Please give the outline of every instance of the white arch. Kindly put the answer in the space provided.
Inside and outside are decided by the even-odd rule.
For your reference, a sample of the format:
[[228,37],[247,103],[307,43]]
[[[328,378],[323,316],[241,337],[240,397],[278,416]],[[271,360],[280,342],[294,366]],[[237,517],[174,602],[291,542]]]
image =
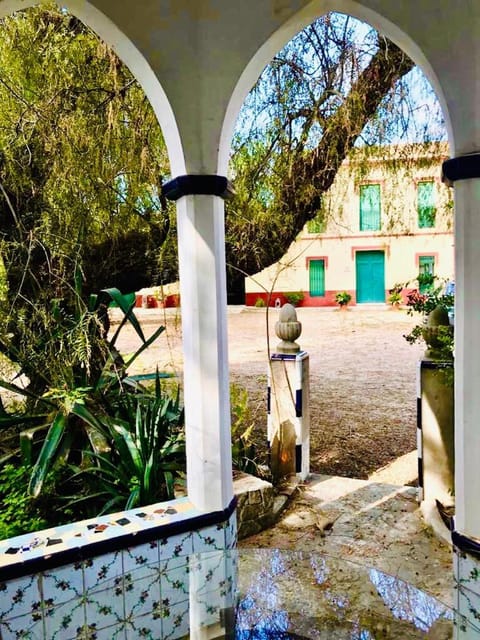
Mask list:
[[[131,41],[110,19],[92,5],[84,0],[66,0],[62,2],[57,1],[58,7],[65,8],[93,30],[97,35],[113,48],[119,57],[128,67],[142,87],[155,113],[161,128],[167,149],[172,176],[186,173],[184,155],[179,132],[173,111],[166,95],[158,79],[144,57]],[[34,0],[6,0],[0,3],[0,18],[42,3]]]
[[249,91],[260,75],[264,68],[289,40],[320,16],[331,11],[347,14],[371,25],[398,45],[421,69],[431,84],[440,103],[445,120],[450,147],[454,148],[453,132],[446,102],[439,80],[430,63],[419,46],[400,28],[380,14],[353,0],[314,0],[284,23],[259,49],[247,65],[238,80],[227,107],[221,133],[218,160],[218,173],[226,176],[233,133],[240,109]]

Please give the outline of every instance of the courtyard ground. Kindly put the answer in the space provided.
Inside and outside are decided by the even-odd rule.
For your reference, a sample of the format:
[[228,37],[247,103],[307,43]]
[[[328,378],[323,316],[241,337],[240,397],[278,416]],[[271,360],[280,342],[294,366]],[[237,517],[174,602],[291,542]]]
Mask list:
[[[297,313],[303,331],[297,342],[310,356],[311,442],[311,469],[314,473],[363,478],[416,448],[416,375],[418,362],[425,348],[421,345],[409,345],[403,337],[419,322],[419,316],[410,316],[403,310],[393,310],[382,305],[354,307],[346,311],[330,308],[298,308]],[[278,318],[278,310],[229,307],[228,324],[230,376],[232,382],[248,390],[251,418],[256,424],[255,434],[261,446],[266,437],[266,397],[268,352],[274,352],[278,340],[273,329]],[[135,372],[153,371],[157,364],[160,370],[181,375],[182,361],[180,312],[175,309],[137,309],[146,333],[163,323],[167,331],[137,360]],[[139,345],[132,331],[123,332],[120,346],[125,353]],[[416,478],[404,476],[404,480],[410,482]]]

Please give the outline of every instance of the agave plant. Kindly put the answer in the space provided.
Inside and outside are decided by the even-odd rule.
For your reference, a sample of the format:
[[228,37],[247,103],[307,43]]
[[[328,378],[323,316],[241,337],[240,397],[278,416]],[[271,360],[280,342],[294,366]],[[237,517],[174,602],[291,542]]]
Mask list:
[[162,392],[157,372],[154,392],[144,388],[140,393],[119,395],[114,410],[114,415],[105,415],[100,418],[103,433],[111,445],[109,451],[92,455],[92,465],[86,469],[77,469],[77,477],[81,477],[94,491],[79,500],[88,502],[93,499],[102,505],[101,513],[147,505],[174,497],[174,483],[185,474],[185,441],[183,425],[183,410],[180,405],[178,388],[174,398]]
[[[58,460],[69,461],[75,452],[89,450],[96,456],[107,455],[111,445],[105,434],[104,424],[101,420],[117,397],[129,389],[134,390],[136,381],[128,375],[128,368],[145,349],[153,343],[165,329],[161,325],[147,340],[133,311],[133,304],[129,305],[118,289],[106,289],[95,295],[90,296],[89,302],[74,316],[62,320],[62,336],[55,335],[57,348],[61,350],[57,357],[62,364],[55,369],[55,378],[41,395],[12,383],[0,379],[0,386],[28,398],[27,413],[10,415],[4,408],[0,407],[0,427],[10,427],[16,425],[35,425],[21,432],[21,448],[25,462],[33,465],[28,491],[32,497],[38,496],[49,471]],[[141,346],[127,361],[123,360],[115,346],[119,335],[126,323],[131,323],[141,341]],[[111,299],[123,312],[122,320],[111,339],[107,340],[101,320]],[[33,441],[40,435],[41,448],[38,457],[34,456]]]

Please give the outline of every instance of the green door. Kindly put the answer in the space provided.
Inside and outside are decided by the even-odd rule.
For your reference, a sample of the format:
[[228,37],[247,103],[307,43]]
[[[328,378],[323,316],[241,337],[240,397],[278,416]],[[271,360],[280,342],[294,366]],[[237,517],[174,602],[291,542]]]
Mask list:
[[325,265],[324,260],[309,260],[309,293],[311,297],[318,296],[325,296]]
[[368,303],[385,302],[385,264],[383,251],[356,251],[356,299],[357,303]]

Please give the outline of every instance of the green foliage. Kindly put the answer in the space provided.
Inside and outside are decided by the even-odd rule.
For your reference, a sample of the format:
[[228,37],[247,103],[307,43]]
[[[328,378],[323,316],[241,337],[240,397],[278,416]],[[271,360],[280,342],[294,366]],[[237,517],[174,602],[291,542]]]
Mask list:
[[347,306],[348,304],[351,300],[352,296],[348,292],[344,291],[340,292],[338,292],[335,296],[335,300],[340,307]]
[[[444,282],[435,287],[435,277],[433,277],[431,290],[423,295],[417,290],[412,291],[407,298],[407,304],[408,312],[411,316],[414,312],[422,314],[423,318],[423,322],[415,326],[409,334],[403,336],[411,345],[424,339],[429,345],[430,339],[429,328],[426,324],[428,316],[433,312],[439,310],[443,310],[444,315],[448,318],[448,311],[454,307],[454,295],[444,293]],[[434,326],[434,342],[435,346],[433,350],[436,360],[447,362],[453,361],[454,357],[454,334],[453,327],[446,325]],[[453,367],[444,372],[445,383],[450,385],[453,384]]]
[[290,292],[284,293],[284,295],[287,301],[294,306],[297,306],[302,303],[304,299],[304,295],[302,291],[298,291],[296,292]]
[[264,299],[260,297],[258,297],[255,302],[255,307],[260,308],[264,308],[266,305],[266,303]]
[[[77,318],[60,315],[58,326],[53,328],[51,336],[52,350],[56,344],[57,353],[53,365],[39,370],[39,376],[43,379],[42,393],[36,393],[30,389],[24,389],[0,379],[0,386],[24,396],[29,401],[23,414],[11,414],[4,410],[0,418],[0,423],[5,428],[33,422],[37,432],[41,426],[45,427],[40,451],[34,462],[29,485],[29,493],[36,498],[42,490],[46,476],[58,461],[71,459],[74,452],[81,452],[87,447],[96,455],[106,453],[110,446],[105,436],[101,419],[103,415],[108,415],[112,405],[124,394],[135,393],[137,385],[134,379],[128,376],[128,368],[135,360],[165,329],[161,325],[147,340],[137,319],[118,290],[108,289],[90,298],[90,306],[86,307],[78,295],[77,302],[82,311]],[[118,336],[127,322],[131,324],[141,341],[141,346],[125,363],[115,347]],[[109,341],[100,329],[100,320],[110,300],[115,300],[124,314],[118,328]],[[37,350],[45,349],[45,335],[38,335]],[[78,330],[75,320],[81,327],[85,326],[85,318],[88,318],[87,331]],[[81,346],[79,350],[77,335],[82,334]]]
[[[402,303],[403,299],[402,296],[401,291],[404,287],[401,285],[395,285],[389,292],[389,294],[387,298],[387,302],[391,305],[394,306],[398,306]],[[398,287],[401,287],[399,291]]]
[[31,496],[28,495],[26,488],[28,481],[29,470],[24,467],[18,468],[11,464],[3,466],[0,470],[0,501],[2,505],[0,512],[0,539],[12,537],[30,531],[46,528],[48,524],[44,517],[35,510]]
[[435,280],[435,276],[431,273],[426,272],[424,273],[418,273],[417,280],[421,293],[428,293],[433,287]]
[[111,415],[104,415],[99,418],[105,436],[112,445],[109,451],[91,456],[93,464],[86,469],[77,468],[77,474],[90,488],[88,494],[73,503],[89,501],[102,505],[100,513],[132,508],[174,498],[174,484],[185,472],[185,444],[183,424],[183,411],[180,406],[178,390],[175,399],[161,392],[160,380],[158,374],[154,391],[146,389],[134,394],[119,394]]
[[89,361],[90,336],[99,318],[79,308],[78,293],[87,305],[89,294],[112,285],[128,293],[170,273],[176,277],[175,234],[169,246],[170,224],[175,214],[161,196],[161,186],[169,171],[166,149],[156,117],[137,81],[109,47],[74,17],[46,2],[0,21],[0,234],[2,265],[0,272],[0,310],[3,314],[0,330],[0,350],[25,371],[38,392],[43,371],[55,367],[56,354],[69,345],[71,358]]
[[248,393],[246,389],[232,383],[230,386],[231,420],[232,456],[233,468],[242,471],[256,475],[257,473],[257,448],[252,436],[255,425],[254,417],[250,408]]
[[[9,463],[0,468],[0,502],[2,506],[0,513],[0,540],[56,525],[65,523],[72,518],[72,511],[64,508],[62,501],[58,494],[58,488],[52,475],[48,479],[48,499],[40,500],[34,500],[27,492],[28,481],[31,471],[30,467]],[[56,476],[62,477],[61,469]]]

